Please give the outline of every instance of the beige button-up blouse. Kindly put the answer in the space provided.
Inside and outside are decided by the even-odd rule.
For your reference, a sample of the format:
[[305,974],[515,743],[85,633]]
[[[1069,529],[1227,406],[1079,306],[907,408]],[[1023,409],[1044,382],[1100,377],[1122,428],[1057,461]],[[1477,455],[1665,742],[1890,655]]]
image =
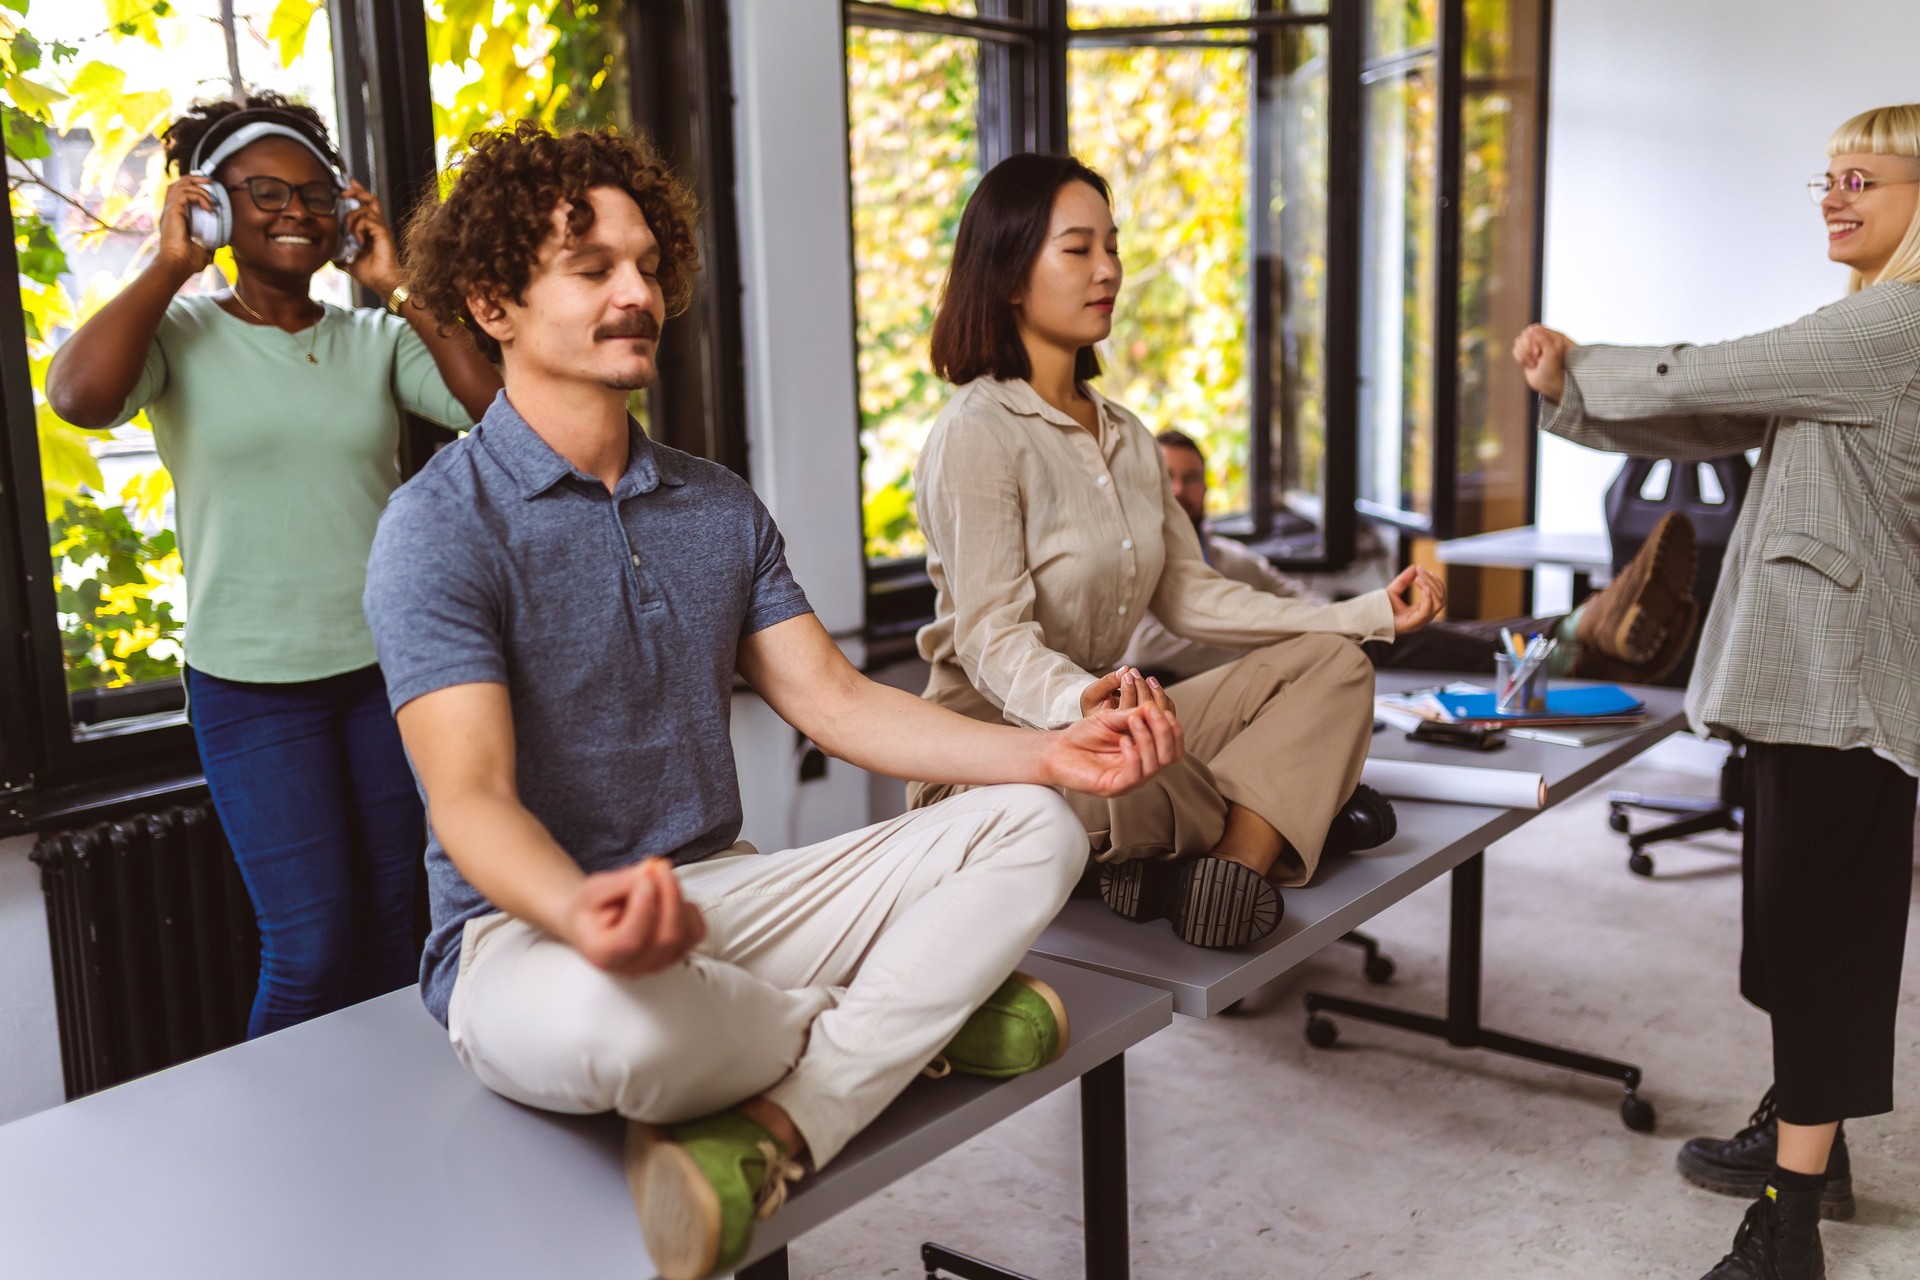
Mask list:
[[1174,634],[1221,646],[1252,648],[1303,632],[1333,632],[1361,640],[1393,638],[1391,603],[1383,589],[1332,606],[1276,597],[1224,577],[1206,564],[1190,521],[1174,499],[1154,438],[1134,414],[1090,391],[1099,411],[1099,439],[1044,401],[1026,381],[982,378],[961,387],[939,415],[915,468],[916,502],[936,596],[936,619],[918,634],[919,651],[935,668],[954,667],[1012,723],[1051,729],[1079,720],[1081,692],[1118,662],[1136,626],[1149,611]]

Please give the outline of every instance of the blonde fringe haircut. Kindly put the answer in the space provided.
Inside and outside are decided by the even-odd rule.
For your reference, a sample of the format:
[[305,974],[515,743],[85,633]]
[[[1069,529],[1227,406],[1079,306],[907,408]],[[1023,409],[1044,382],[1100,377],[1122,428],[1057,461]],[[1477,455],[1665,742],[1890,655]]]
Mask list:
[[[1901,156],[1920,161],[1920,104],[1904,104],[1871,109],[1848,120],[1833,133],[1827,144],[1828,157],[1844,154],[1867,154]],[[1920,205],[1916,206],[1914,217],[1898,247],[1874,283],[1896,281],[1920,284]],[[1866,283],[1858,270],[1850,271],[1849,293],[1859,291]]]

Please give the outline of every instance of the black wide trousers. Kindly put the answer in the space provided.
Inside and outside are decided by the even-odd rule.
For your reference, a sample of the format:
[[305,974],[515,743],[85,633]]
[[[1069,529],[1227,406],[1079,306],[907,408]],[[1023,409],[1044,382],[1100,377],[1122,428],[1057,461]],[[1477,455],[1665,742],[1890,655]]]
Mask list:
[[1897,1007],[1907,922],[1913,891],[1916,779],[1869,750],[1749,742],[1745,764],[1742,995],[1772,1016],[1776,1098],[1781,1118],[1792,1124],[1814,1125],[1891,1111]]

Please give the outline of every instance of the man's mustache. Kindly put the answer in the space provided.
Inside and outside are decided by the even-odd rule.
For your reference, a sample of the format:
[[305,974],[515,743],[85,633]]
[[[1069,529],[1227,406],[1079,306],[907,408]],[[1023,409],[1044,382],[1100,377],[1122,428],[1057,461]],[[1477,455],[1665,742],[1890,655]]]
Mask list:
[[656,341],[660,335],[660,324],[650,313],[642,313],[632,319],[599,327],[592,333],[595,341],[626,338],[642,338]]

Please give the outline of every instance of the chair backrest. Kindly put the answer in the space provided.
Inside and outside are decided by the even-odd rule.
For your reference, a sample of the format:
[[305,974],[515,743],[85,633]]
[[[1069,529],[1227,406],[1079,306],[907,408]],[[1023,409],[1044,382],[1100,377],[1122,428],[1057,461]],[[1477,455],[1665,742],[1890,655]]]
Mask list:
[[1618,572],[1636,554],[1661,517],[1674,510],[1686,513],[1694,524],[1700,555],[1698,597],[1704,605],[1710,598],[1751,479],[1752,468],[1743,453],[1699,463],[1674,463],[1668,460],[1628,458],[1607,492],[1605,506],[1607,525],[1611,539],[1614,571]]
[[[1628,458],[1606,493],[1605,510],[1616,574],[1639,550],[1659,520],[1670,511],[1683,511],[1694,524],[1699,551],[1695,591],[1703,617],[1717,587],[1722,565],[1751,479],[1752,467],[1743,453],[1704,462],[1680,463],[1664,460]],[[1693,655],[1691,649],[1669,682],[1683,684],[1691,670]]]

